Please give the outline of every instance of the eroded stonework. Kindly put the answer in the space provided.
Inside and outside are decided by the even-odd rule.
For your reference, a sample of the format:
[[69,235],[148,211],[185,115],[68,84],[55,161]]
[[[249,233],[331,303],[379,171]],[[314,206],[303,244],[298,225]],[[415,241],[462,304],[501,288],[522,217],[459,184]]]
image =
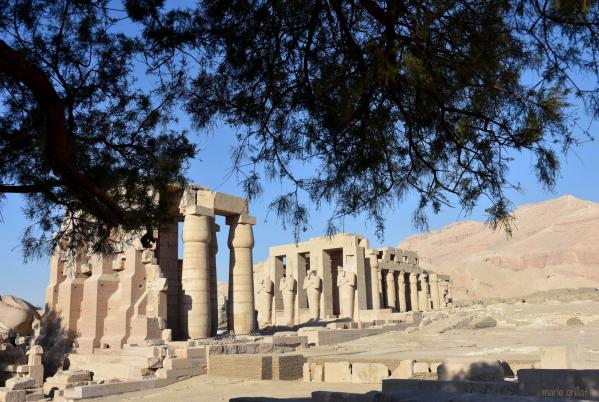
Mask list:
[[[201,186],[191,186],[173,196],[173,205],[178,207],[179,212],[173,222],[154,231],[155,242],[148,244],[140,239],[135,240],[119,254],[103,256],[80,252],[58,250],[51,260],[51,275],[46,297],[48,307],[59,314],[64,326],[77,335],[77,349],[83,353],[92,353],[95,348],[120,349],[127,344],[151,344],[172,339],[204,338],[216,335],[219,322],[216,270],[216,253],[218,249],[216,234],[221,228],[215,222],[215,215],[225,216],[229,227],[230,273],[228,305],[230,314],[229,330],[237,334],[247,334],[255,330],[252,266],[253,235],[251,230],[256,219],[248,215],[248,207],[245,199],[213,191]],[[178,258],[178,222],[182,222],[183,259]]]
[[[271,247],[268,259],[254,266],[254,279],[257,284],[258,316],[262,318],[259,325],[295,325],[311,320],[339,318],[347,318],[360,322],[387,319],[396,312],[420,311],[445,308],[451,301],[451,282],[448,276],[426,271],[419,267],[417,254],[412,251],[389,247],[369,249],[368,240],[358,235],[343,233],[335,236],[314,238],[304,242]],[[274,284],[271,291],[264,291],[265,283]]]

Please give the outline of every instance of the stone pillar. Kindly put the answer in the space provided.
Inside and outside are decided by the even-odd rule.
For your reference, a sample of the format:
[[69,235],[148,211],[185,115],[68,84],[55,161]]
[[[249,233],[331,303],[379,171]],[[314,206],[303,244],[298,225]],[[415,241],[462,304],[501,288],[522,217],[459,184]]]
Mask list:
[[404,271],[400,271],[398,276],[397,291],[398,298],[399,304],[399,311],[402,312],[406,312],[407,310],[406,292],[405,285],[406,287],[405,280],[405,275]]
[[256,329],[253,283],[253,272],[252,249],[254,245],[252,226],[255,222],[255,218],[247,215],[240,215],[238,216],[230,216],[226,218],[227,223],[230,227],[228,241],[228,245],[230,249],[230,275],[229,292],[231,299],[229,304],[232,310],[229,316],[232,318],[232,323],[228,324],[230,330],[236,335],[248,334]]
[[189,338],[193,339],[210,337],[211,331],[210,278],[210,246],[213,218],[209,216],[185,212],[182,236],[183,244],[182,291],[180,300],[181,306],[180,310],[181,316],[181,334],[183,338]]
[[429,299],[429,288],[427,278],[428,274],[420,274],[419,277],[421,292],[418,294],[420,295],[419,306],[421,310],[425,311],[430,309]]
[[220,230],[220,226],[214,222],[212,218],[210,245],[209,249],[210,255],[209,259],[210,265],[210,303],[211,325],[210,335],[215,336],[217,335],[219,319],[218,291],[216,258],[218,251],[217,234]]
[[395,309],[396,307],[396,300],[395,287],[394,272],[390,270],[388,271],[387,271],[385,279],[386,283],[387,299],[387,305],[386,307]]
[[410,290],[410,295],[411,305],[412,311],[416,311],[420,310],[418,300],[417,278],[417,276],[415,273],[411,273],[409,276]]
[[451,298],[451,291],[450,282],[451,281],[448,280],[444,281],[439,281],[440,304],[440,308],[446,308],[448,303]]
[[377,254],[378,254],[376,250],[371,250],[369,253],[370,268],[371,286],[372,308],[373,310],[377,310],[381,308],[380,291],[380,285],[378,271],[378,263]]
[[355,273],[341,270],[338,272],[337,285],[339,289],[339,296],[340,318],[353,318],[354,304],[356,278]]
[[285,314],[285,325],[293,327],[294,323],[293,316],[294,318],[295,296],[296,280],[289,274],[281,279],[279,287],[281,291],[283,302],[283,306]]
[[440,294],[442,295],[443,293],[440,287],[441,283],[438,280],[438,276],[434,273],[429,274],[430,285],[431,297],[434,310],[440,310]]
[[304,288],[307,293],[308,305],[310,313],[310,318],[314,320],[318,320],[319,318],[321,286],[321,281],[316,270],[309,270],[304,280],[303,290]]
[[262,276],[257,285],[259,287],[256,291],[258,298],[257,302],[258,304],[258,319],[260,327],[267,325],[271,323],[272,302],[273,296],[273,283],[270,278],[269,271],[265,270],[262,274]]

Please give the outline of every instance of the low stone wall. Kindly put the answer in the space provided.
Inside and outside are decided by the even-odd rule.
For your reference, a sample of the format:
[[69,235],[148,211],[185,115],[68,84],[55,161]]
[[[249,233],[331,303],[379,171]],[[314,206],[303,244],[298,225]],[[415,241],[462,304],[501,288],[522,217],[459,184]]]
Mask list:
[[303,376],[303,369],[304,359],[303,355],[295,354],[274,354],[270,355],[217,355],[209,356],[208,361],[208,374],[218,376],[238,378],[253,380],[300,380]]

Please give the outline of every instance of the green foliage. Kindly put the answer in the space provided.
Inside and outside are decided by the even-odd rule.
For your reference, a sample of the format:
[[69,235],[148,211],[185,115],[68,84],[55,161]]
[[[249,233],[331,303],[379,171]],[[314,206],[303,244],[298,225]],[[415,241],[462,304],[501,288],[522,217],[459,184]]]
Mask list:
[[27,200],[26,215],[32,222],[23,239],[25,258],[49,252],[59,243],[75,248],[90,241],[94,251],[111,252],[117,245],[114,236],[123,229],[138,232],[156,227],[168,217],[167,195],[173,187],[185,183],[182,174],[186,162],[195,152],[185,133],[172,131],[172,109],[183,85],[172,78],[167,86],[158,84],[151,90],[141,90],[134,74],[135,58],[141,56],[142,45],[118,30],[118,22],[106,1],[0,0],[0,43],[3,57],[9,57],[7,64],[0,64],[0,193],[24,193]]
[[[418,194],[420,202],[412,218],[417,227],[427,227],[427,214],[455,204],[467,212],[483,200],[489,200],[489,224],[511,231],[511,206],[505,190],[518,187],[507,180],[511,160],[519,153],[534,155],[536,176],[550,190],[555,184],[559,168],[559,153],[578,143],[586,133],[576,133],[573,101],[582,101],[589,116],[599,117],[598,85],[581,88],[578,74],[590,75],[592,83],[599,82],[599,6],[596,1],[522,0],[431,0],[427,1],[339,0],[204,0],[191,7],[167,8],[162,0],[123,1],[124,11],[110,10],[105,1],[0,0],[0,36],[12,49],[42,71],[50,81],[63,108],[73,165],[64,167],[52,155],[61,155],[49,109],[57,105],[32,89],[33,84],[0,59],[0,89],[4,106],[0,120],[0,182],[28,187],[29,214],[46,233],[61,222],[56,206],[64,206],[70,219],[81,231],[68,229],[79,239],[93,237],[99,250],[107,248],[106,236],[116,228],[155,227],[166,206],[155,202],[153,191],[164,194],[168,182],[182,182],[181,168],[194,151],[183,133],[170,132],[172,107],[182,101],[197,130],[221,120],[237,129],[239,144],[232,158],[250,199],[261,194],[265,180],[291,183],[291,190],[272,201],[271,208],[298,237],[310,218],[305,200],[318,207],[327,201],[337,207],[328,224],[328,232],[336,231],[337,218],[366,212],[382,237],[385,212],[410,193]],[[142,60],[157,80],[153,91],[140,91],[135,82],[134,60]],[[131,33],[119,33],[115,16],[128,17]],[[27,249],[39,248],[38,238],[26,236]],[[300,177],[295,166],[312,166],[312,172]]]
[[[577,74],[581,72],[599,78],[598,54],[599,7],[597,1],[475,0],[388,1],[376,0],[347,1],[325,0],[280,1],[248,0],[208,0],[191,9],[159,10],[142,18],[153,60],[168,59],[174,50],[185,60],[189,54],[206,56],[193,83],[186,107],[199,128],[220,117],[236,128],[242,149],[233,156],[250,197],[261,191],[260,180],[284,180],[296,189],[279,197],[271,206],[287,224],[309,218],[296,192],[304,191],[315,206],[328,201],[337,207],[328,227],[334,232],[336,218],[366,211],[381,235],[384,228],[383,210],[392,206],[409,192],[419,193],[420,203],[412,218],[418,227],[427,227],[427,211],[438,212],[442,207],[456,204],[468,212],[484,198],[490,201],[489,223],[510,230],[511,208],[504,191],[517,187],[506,180],[511,159],[518,151],[536,156],[535,168],[539,181],[551,190],[559,168],[558,152],[578,142],[582,133],[573,133],[574,119],[568,97],[581,98],[591,115],[599,114],[597,87],[578,88]],[[297,163],[313,165],[313,173],[299,178],[292,168]],[[157,40],[158,32],[173,40]]]

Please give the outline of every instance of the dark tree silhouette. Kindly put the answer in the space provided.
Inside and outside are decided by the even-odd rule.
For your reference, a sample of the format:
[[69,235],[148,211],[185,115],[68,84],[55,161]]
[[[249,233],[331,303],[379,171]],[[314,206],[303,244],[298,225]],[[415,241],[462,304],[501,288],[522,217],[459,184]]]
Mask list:
[[[155,228],[165,207],[154,196],[167,190],[167,183],[181,181],[181,166],[194,153],[184,134],[168,131],[172,107],[181,100],[198,130],[219,121],[236,127],[239,145],[232,159],[249,197],[258,196],[269,179],[290,182],[292,191],[275,198],[270,205],[298,237],[309,217],[302,192],[317,206],[328,201],[337,207],[328,225],[333,232],[336,217],[366,212],[381,234],[384,228],[384,211],[413,191],[421,197],[413,220],[418,227],[426,227],[428,208],[437,213],[444,206],[457,205],[468,212],[485,197],[489,200],[489,224],[510,229],[511,205],[505,191],[518,185],[507,181],[511,159],[520,153],[534,155],[533,167],[540,183],[551,190],[559,171],[560,154],[589,134],[575,127],[577,109],[570,104],[580,101],[593,119],[598,113],[599,2],[584,0],[433,0],[429,1],[339,0],[270,1],[260,0],[204,0],[189,8],[167,8],[161,0],[124,0],[123,10],[109,9],[105,1],[0,0],[0,78],[3,106],[0,124],[0,193],[23,192],[30,199],[28,213],[47,233],[61,222],[55,206],[64,206],[72,223],[63,226],[66,240],[93,238],[97,249],[109,249],[108,235],[116,228]],[[136,84],[135,59],[143,63],[156,79],[151,91],[142,92]],[[311,175],[297,175],[298,163],[313,167]],[[26,235],[27,249],[35,249],[42,241]],[[127,19],[127,29],[119,32],[119,19]]]
[[135,39],[118,32],[118,20],[105,1],[59,1],[47,0],[25,1],[0,1],[0,144],[0,198],[9,192],[26,194],[27,204],[26,213],[33,223],[24,236],[25,257],[50,250],[59,242],[75,247],[91,241],[95,251],[111,251],[114,245],[110,240],[119,229],[138,231],[158,226],[168,210],[163,196],[170,186],[183,183],[182,169],[186,160],[195,154],[185,135],[170,129],[172,107],[179,89],[177,83],[171,79],[168,87],[157,85],[151,90],[143,91],[134,74],[135,58],[141,49]]
[[[260,193],[265,179],[257,167],[264,166],[266,179],[289,180],[294,190],[275,199],[271,205],[287,224],[301,230],[309,215],[297,192],[305,191],[313,203],[330,202],[337,207],[332,218],[366,211],[381,233],[384,227],[383,211],[412,191],[421,198],[413,219],[417,226],[426,228],[428,208],[435,212],[448,205],[459,205],[468,213],[483,197],[489,199],[488,219],[493,228],[502,225],[510,231],[511,205],[504,190],[519,186],[508,181],[509,161],[520,152],[534,155],[533,167],[540,183],[549,189],[555,185],[561,152],[586,139],[589,134],[575,128],[575,110],[569,102],[581,100],[592,118],[598,115],[599,2],[584,0],[405,0],[305,0],[301,1],[209,0],[189,9],[164,10],[160,1],[127,2],[130,17],[144,24],[148,53],[156,65],[178,57],[199,67],[191,86],[186,107],[200,128],[219,118],[237,128],[240,145],[234,159],[250,197]],[[313,173],[303,177],[293,172],[297,162],[314,166]],[[586,75],[592,86],[581,89],[579,75]]]

